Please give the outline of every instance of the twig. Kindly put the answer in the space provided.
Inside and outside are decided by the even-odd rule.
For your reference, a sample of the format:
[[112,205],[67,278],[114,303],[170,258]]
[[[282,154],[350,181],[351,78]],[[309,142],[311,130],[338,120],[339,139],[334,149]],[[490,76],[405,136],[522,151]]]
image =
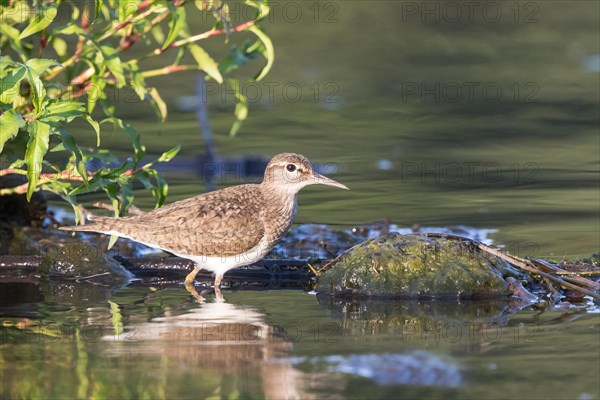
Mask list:
[[600,269],[596,270],[588,271],[556,271],[557,275],[573,275],[577,276],[586,275],[600,275]]
[[306,264],[311,271],[317,278],[321,276],[321,274],[320,270],[315,269],[312,265],[313,264],[308,263]]
[[[96,202],[91,205],[96,208],[103,209],[111,211],[115,211],[114,210],[113,206],[106,203],[98,202]],[[128,214],[135,215],[142,215],[146,213],[134,205],[133,204],[129,206],[128,213]]]
[[81,281],[97,277],[102,276],[110,276],[110,272],[105,272],[103,273],[95,274],[87,276],[77,277],[78,278],[74,280],[79,283],[81,282]]
[[[596,290],[600,288],[600,284],[586,278],[577,276],[576,274],[572,274],[544,260],[538,259],[533,260],[534,265],[540,266],[557,274],[563,274],[567,275],[563,279],[571,281],[575,283],[579,283],[585,286]],[[600,271],[597,272],[600,273]]]
[[[76,174],[72,171],[65,170],[58,173],[40,173],[38,182],[36,186],[42,185],[54,180],[59,179],[71,181],[83,181],[83,179],[80,175]],[[19,185],[11,188],[6,188],[0,189],[0,195],[19,194],[27,193],[28,182]],[[8,168],[6,169],[0,170],[0,176],[2,176],[10,174],[27,175],[27,170]],[[94,173],[88,172],[88,177],[92,178]]]
[[[519,259],[517,257],[511,256],[500,251],[489,247],[481,243],[473,241],[473,242],[479,249],[499,257],[520,268],[541,276],[546,278],[564,287],[575,290],[595,298],[600,299],[600,294],[594,292],[570,282],[565,279],[546,273],[527,264],[527,260]],[[597,289],[600,285],[595,284],[593,289]]]
[[[496,256],[520,268],[546,278],[564,287],[575,290],[597,299],[600,299],[600,294],[582,287],[570,282],[573,279],[564,279],[547,273],[535,268],[535,267],[528,265],[529,261],[513,256],[509,255],[478,242],[472,241],[479,249],[488,253]],[[585,285],[596,290],[600,289],[600,284],[590,281],[588,281],[593,283],[593,286]]]
[[[172,43],[165,49],[157,48],[146,56],[156,55],[160,55],[169,49],[176,48],[180,47],[184,45],[206,39],[215,36],[227,33],[227,30],[223,29],[213,29],[203,33],[179,40]],[[256,24],[258,22],[255,20],[251,20],[233,27],[230,32],[237,32],[245,30],[250,27]]]
[[[40,173],[38,182],[35,187],[43,185],[54,180],[60,179],[70,181],[76,181],[83,182],[84,180],[80,175],[72,170],[64,170],[57,173]],[[0,195],[19,194],[27,193],[28,182],[11,188],[6,188],[0,189]],[[27,175],[27,170],[21,169],[8,168],[0,170],[0,177],[6,175],[10,174]],[[142,171],[150,168],[154,163],[150,163],[134,170],[127,170],[120,175],[123,177],[127,177],[132,176]],[[87,171],[88,175],[88,179],[92,179],[95,175],[95,171]]]
[[49,81],[57,76],[60,72],[65,71],[67,67],[71,65],[76,61],[77,61],[83,52],[84,48],[85,38],[84,36],[80,36],[77,45],[76,50],[70,58],[61,63],[61,65],[53,68],[46,77],[45,79]]
[[172,65],[161,68],[142,72],[141,75],[145,78],[171,74],[172,73],[193,70],[197,70],[200,68],[196,65]]

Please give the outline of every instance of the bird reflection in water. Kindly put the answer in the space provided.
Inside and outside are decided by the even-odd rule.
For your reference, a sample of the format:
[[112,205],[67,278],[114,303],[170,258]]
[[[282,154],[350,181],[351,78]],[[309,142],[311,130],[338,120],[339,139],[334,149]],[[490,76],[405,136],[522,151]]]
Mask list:
[[[280,328],[266,323],[266,315],[254,307],[228,303],[217,286],[214,299],[209,295],[203,297],[193,285],[186,285],[186,289],[190,292],[199,305],[183,314],[172,316],[167,308],[163,316],[132,326],[121,335],[104,337],[105,341],[126,342],[126,347],[119,343],[109,349],[118,357],[150,357],[150,362],[161,367],[159,374],[167,376],[167,381],[178,381],[177,372],[183,370],[195,377],[188,388],[198,394],[208,389],[211,393],[220,392],[227,397],[225,391],[230,390],[239,382],[262,382],[261,397],[276,399],[307,398],[301,387],[302,373],[293,367],[292,363],[287,361],[294,344],[286,339]],[[209,389],[203,377],[210,377],[216,381]]]

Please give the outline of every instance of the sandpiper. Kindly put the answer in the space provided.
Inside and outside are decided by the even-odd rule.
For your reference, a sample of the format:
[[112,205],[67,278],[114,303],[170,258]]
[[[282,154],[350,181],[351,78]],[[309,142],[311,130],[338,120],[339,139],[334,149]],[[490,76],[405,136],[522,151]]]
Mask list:
[[246,184],[230,187],[176,202],[144,214],[124,218],[92,217],[92,224],[77,226],[60,227],[64,230],[97,232],[127,238],[196,262],[194,270],[186,276],[185,285],[191,285],[202,267],[215,273],[215,289],[219,288],[224,274],[230,269],[251,264],[263,258],[274,246],[291,225],[297,209],[297,194],[303,187],[313,184],[323,184],[348,189],[345,185],[317,173],[305,156],[293,153],[282,153],[272,158],[266,168],[262,184]]

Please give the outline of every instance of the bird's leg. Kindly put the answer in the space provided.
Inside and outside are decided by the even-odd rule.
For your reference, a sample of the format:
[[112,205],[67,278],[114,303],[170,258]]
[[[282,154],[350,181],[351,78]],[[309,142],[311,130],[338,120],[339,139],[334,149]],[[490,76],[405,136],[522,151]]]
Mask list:
[[222,282],[223,274],[216,274],[215,276],[215,280],[214,285],[215,289],[220,288],[221,282]]
[[186,276],[185,280],[185,284],[188,285],[193,285],[193,283],[197,274],[201,269],[202,268],[200,264],[196,264],[196,265],[192,272],[191,272]]
[[215,302],[220,303],[224,302],[225,301],[221,291],[219,287],[217,286],[216,285],[214,290],[215,298]]
[[186,282],[185,285],[186,290],[194,297],[199,304],[203,304],[205,301],[201,294],[197,292],[196,288],[195,287],[192,282]]

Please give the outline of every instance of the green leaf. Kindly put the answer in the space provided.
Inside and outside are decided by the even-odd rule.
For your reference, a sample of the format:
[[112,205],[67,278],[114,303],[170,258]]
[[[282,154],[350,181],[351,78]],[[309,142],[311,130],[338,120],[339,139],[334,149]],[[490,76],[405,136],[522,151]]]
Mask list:
[[134,192],[132,186],[131,180],[128,179],[126,182],[122,182],[120,188],[120,215],[126,214],[129,207],[133,204],[134,198]]
[[104,90],[106,86],[107,81],[105,79],[101,79],[97,76],[92,76],[91,81],[91,85],[90,89],[87,94],[88,101],[87,104],[87,110],[90,115],[95,108],[96,103],[98,99],[101,99],[106,97]]
[[195,44],[190,44],[188,48],[192,56],[198,65],[198,67],[204,71],[212,78],[216,81],[221,84],[223,83],[223,78],[219,70],[219,66],[213,58],[203,49],[199,46]]
[[0,76],[3,77],[8,73],[8,70],[15,68],[19,66],[19,63],[14,62],[10,57],[11,56],[1,56],[0,54]]
[[[71,21],[75,21],[79,18],[81,11],[79,7],[72,7],[71,10]],[[59,2],[60,4],[60,1]]]
[[[108,195],[110,199],[113,206],[114,214],[115,218],[119,216],[119,205],[117,191],[117,186],[111,183],[103,187],[103,189]],[[108,246],[108,251],[112,248],[116,242],[119,237],[115,235],[111,235]]]
[[22,169],[26,164],[25,160],[22,160],[20,159],[15,161],[8,167],[11,169]]
[[110,250],[114,245],[119,238],[119,236],[115,235],[111,235],[109,241],[107,248],[107,250]]
[[56,145],[49,150],[49,153],[52,153],[61,151],[65,151],[66,149],[63,143],[60,143]]
[[52,46],[60,58],[65,58],[67,54],[67,48],[68,50],[67,44],[65,40],[59,37],[54,37],[52,40]]
[[270,11],[270,7],[268,6],[267,1],[247,0],[245,0],[244,4],[248,5],[257,9],[257,15],[253,18],[257,21],[259,21],[263,19],[268,15]]
[[96,172],[96,176],[107,179],[113,180],[121,178],[123,173],[132,169],[132,164],[130,160],[126,160],[122,165],[117,168],[108,169],[104,168]]
[[174,158],[177,155],[181,148],[181,145],[178,145],[173,148],[165,152],[160,155],[156,162],[168,162]]
[[168,193],[168,185],[163,177],[157,172],[155,176],[156,182],[156,187],[153,191],[154,196],[156,200],[156,209],[163,205]]
[[97,147],[101,146],[100,145],[100,124],[91,117],[89,115],[84,119],[91,125],[95,132],[97,137]]
[[20,31],[14,27],[9,25],[5,23],[0,23],[0,37],[4,37],[9,38],[8,42],[10,46],[10,48],[18,54],[22,60],[27,60],[30,56],[29,52],[25,50],[23,45],[19,37]]
[[10,140],[16,136],[20,128],[25,127],[25,122],[21,115],[15,111],[15,110],[11,109],[7,111],[0,115],[0,153],[1,153],[6,142]]
[[19,67],[14,69],[0,80],[0,102],[7,103],[12,103],[12,97],[19,95],[20,83],[25,76],[27,71],[25,67]]
[[236,103],[234,114],[235,120],[230,131],[230,136],[235,136],[238,132],[248,115],[248,109],[247,102],[246,98],[240,89],[240,85],[238,81],[231,79],[230,82],[234,91]]
[[60,66],[62,65],[55,60],[51,59],[46,59],[34,58],[27,61],[26,65],[34,74],[39,75],[43,73],[49,68],[53,66]]
[[265,58],[266,58],[267,62],[265,66],[260,72],[254,79],[258,81],[265,77],[270,70],[273,64],[274,58],[274,48],[271,39],[263,32],[256,26],[252,26],[247,29],[253,33],[261,40],[265,48],[258,49]]
[[74,196],[85,193],[92,192],[100,188],[102,188],[109,182],[105,179],[99,178],[93,177],[95,178],[90,179],[88,185],[81,185],[76,188],[72,190],[67,194],[70,196]]
[[152,106],[154,106],[158,116],[163,124],[166,122],[168,110],[166,104],[159,94],[158,90],[155,88],[150,88],[147,93],[150,97]]
[[46,96],[46,90],[43,82],[40,78],[40,76],[45,70],[51,66],[59,66],[60,64],[54,60],[46,59],[30,59],[26,64],[27,70],[26,77],[31,87],[32,99],[32,103],[34,107],[36,116],[40,116],[43,111],[43,106]]
[[[181,146],[177,144],[177,146],[163,153],[155,160],[151,162],[144,165],[136,176],[147,188],[146,184],[151,184],[148,182],[144,182],[142,177],[138,177],[138,174],[144,172],[147,174],[154,171],[149,169],[157,163],[164,162],[168,162],[176,156],[180,150]],[[154,188],[153,184],[151,188]]]
[[101,13],[102,10],[103,0],[95,0],[95,14],[93,19],[94,23],[98,17]]
[[145,189],[154,189],[155,187],[153,183],[151,181],[151,174],[147,171],[142,169],[134,175],[134,178],[138,180],[138,181],[142,183]]
[[155,25],[150,32],[152,36],[156,43],[163,43],[165,39],[165,36],[163,31],[160,25]]
[[126,19],[137,11],[141,0],[118,0],[118,22],[124,22]]
[[77,101],[51,101],[46,105],[44,115],[39,119],[48,122],[70,122],[74,119],[86,115],[86,110],[83,104]]
[[146,151],[145,147],[141,142],[139,131],[129,123],[119,119],[118,122],[120,127],[124,130],[126,135],[129,137],[133,145],[134,150],[136,157],[135,165],[137,166],[139,162],[144,156]]
[[47,153],[48,149],[51,125],[37,120],[29,121],[28,130],[30,138],[28,142],[25,157],[28,167],[28,171],[27,173],[28,179],[27,200],[29,201],[37,185],[41,171],[42,164],[44,155]]
[[35,111],[35,115],[38,116],[42,114],[44,100],[46,96],[46,91],[43,83],[40,78],[36,75],[32,73],[32,71],[28,69],[27,74],[27,79],[29,83],[31,88],[32,98],[32,102]]
[[131,85],[133,89],[141,100],[145,100],[147,92],[146,87],[145,80],[143,75],[140,71],[139,66],[135,60],[133,60],[128,63],[128,65],[130,72]]
[[70,35],[74,34],[79,35],[86,35],[86,32],[79,26],[73,23],[69,23],[68,25],[54,27],[52,30],[52,34],[53,36],[61,34],[62,35]]
[[168,35],[162,47],[163,50],[169,47],[169,46],[177,37],[181,31],[185,27],[186,15],[184,6],[176,7],[169,3],[168,7],[171,12],[171,18],[169,26],[170,30]]
[[126,82],[123,66],[120,58],[118,53],[116,49],[110,46],[100,46],[100,48],[107,66],[109,70],[116,78],[118,83],[118,87],[122,87],[125,86]]
[[116,112],[116,108],[114,104],[104,95],[105,96],[100,97],[100,103],[102,107],[103,112],[107,115],[114,115]]
[[82,178],[86,186],[90,185],[89,184],[87,170],[84,162],[83,161],[83,155],[79,147],[78,147],[72,134],[62,127],[57,129],[60,136],[63,144],[65,148],[71,152],[75,156],[76,164],[76,168],[79,174]]
[[51,4],[47,7],[42,7],[38,9],[38,15],[32,19],[28,26],[23,30],[19,36],[19,40],[25,38],[42,30],[46,28],[51,24],[58,14],[58,6],[55,4]]

